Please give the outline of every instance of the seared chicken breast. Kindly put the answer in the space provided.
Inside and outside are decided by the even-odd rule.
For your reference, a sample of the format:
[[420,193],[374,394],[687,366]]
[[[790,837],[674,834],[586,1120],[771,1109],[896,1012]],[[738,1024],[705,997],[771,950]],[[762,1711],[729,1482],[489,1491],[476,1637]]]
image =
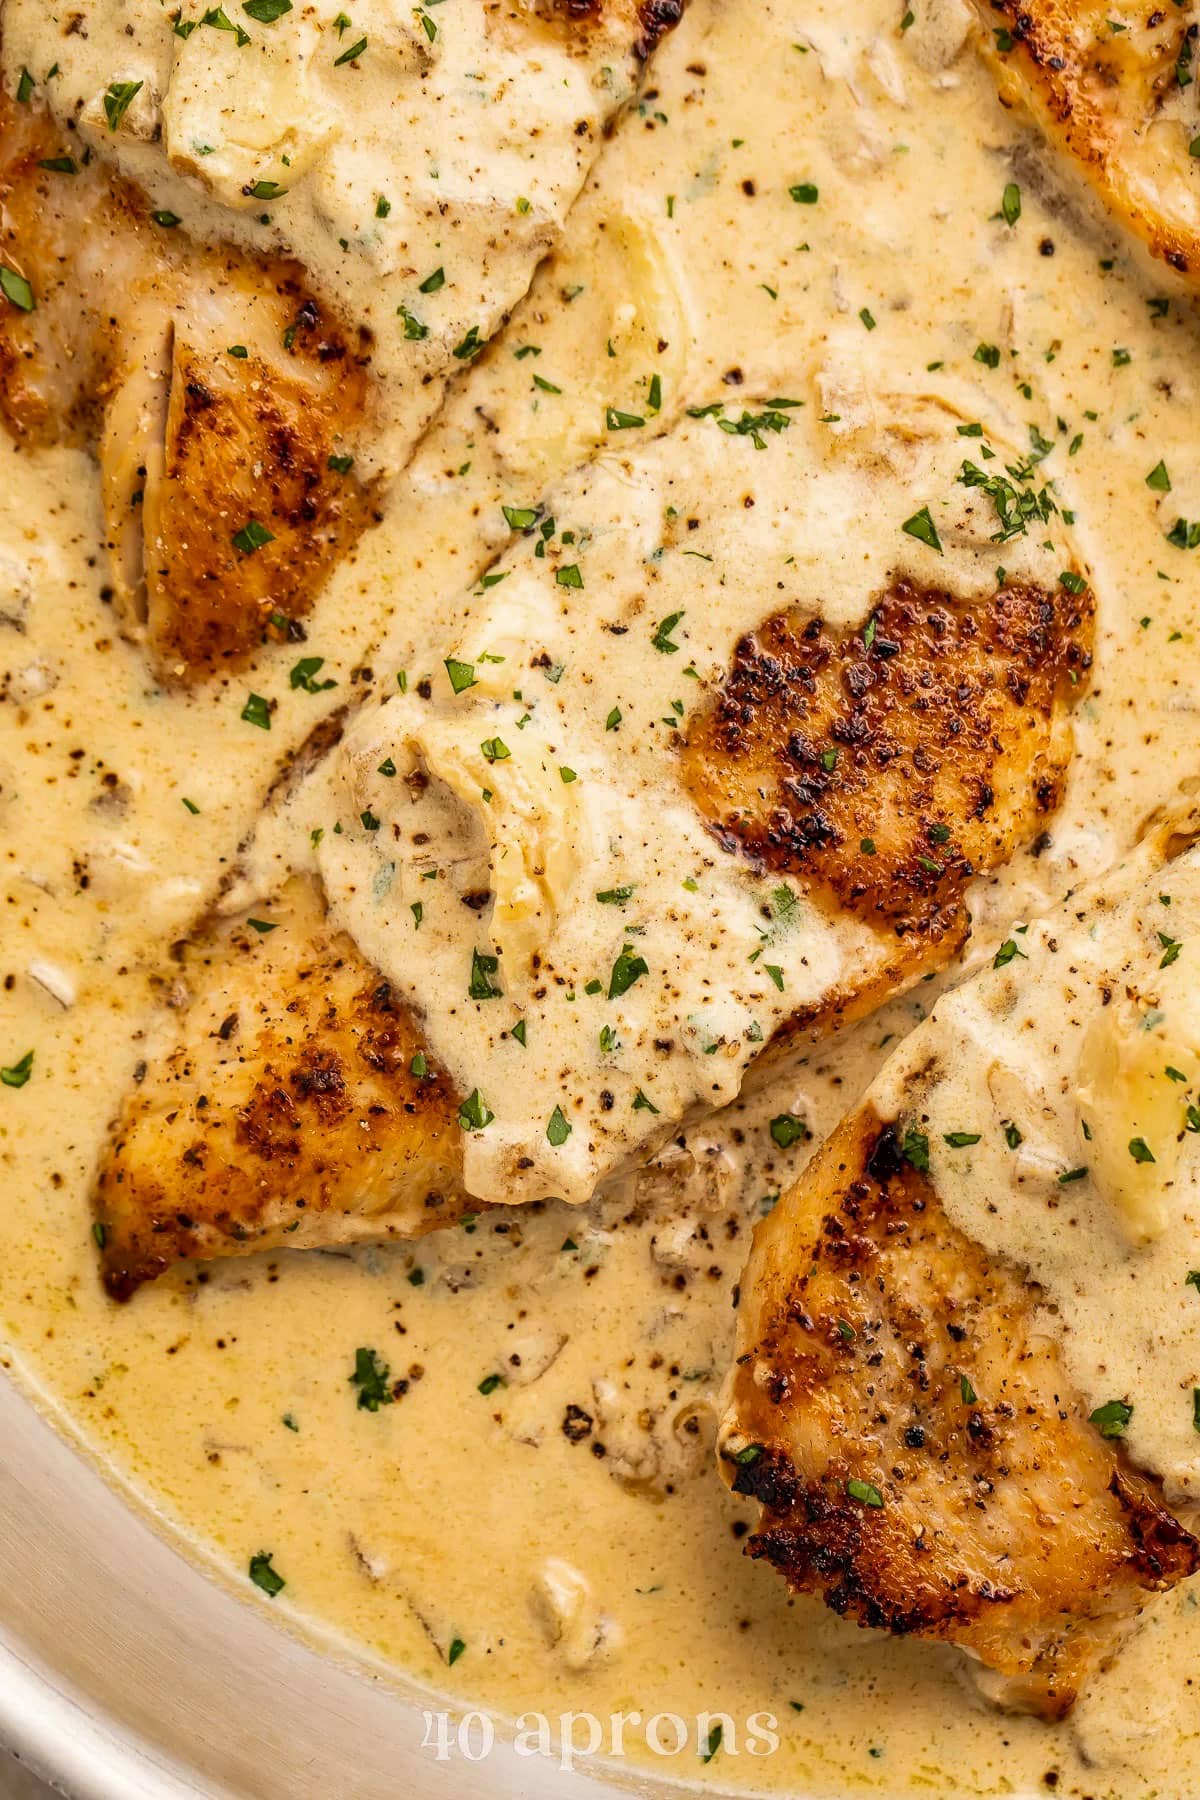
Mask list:
[[[643,60],[683,11],[683,0],[508,6],[473,0],[450,17],[364,5],[345,44],[349,20],[290,7],[231,22],[219,8],[187,21],[152,0],[93,0],[56,18],[16,0],[4,10],[7,98],[0,115],[0,418],[23,441],[90,445],[100,460],[114,591],[127,629],[146,640],[161,677],[187,683],[236,666],[307,613],[436,412],[449,376],[468,367],[525,290],[587,174],[609,120],[633,91]],[[29,75],[49,62],[57,50],[53,82]]]
[[163,676],[184,682],[244,661],[258,644],[307,612],[327,575],[370,520],[372,489],[355,474],[355,454],[368,423],[370,344],[365,334],[342,325],[313,295],[298,264],[198,244],[133,186],[91,157],[45,113],[3,99],[0,103],[0,260],[8,276],[0,313],[0,418],[22,442],[93,446],[99,458],[115,597],[128,630],[144,637]]
[[1200,195],[1193,145],[1200,130],[1194,83],[1200,15],[1191,0],[1157,7],[1089,0],[973,0],[1003,102],[1026,109],[1052,146],[1065,156],[1110,213],[1163,262],[1190,279],[1200,274]]
[[468,1205],[462,1186],[458,1101],[447,1075],[427,1053],[410,1012],[389,983],[363,961],[351,939],[328,926],[316,884],[297,876],[261,916],[222,921],[187,947],[182,973],[189,1001],[184,1034],[141,1072],[123,1112],[95,1190],[97,1233],[107,1288],[119,1300],[182,1257],[208,1258],[269,1248],[327,1246],[418,1235],[458,1218]]
[[867,632],[830,632],[820,619],[798,613],[777,613],[737,645],[731,670],[687,736],[683,753],[684,783],[721,845],[767,871],[793,876],[826,907],[860,917],[924,971],[948,959],[968,933],[964,889],[975,874],[1002,864],[1057,808],[1071,753],[1070,705],[1090,661],[1091,595],[1004,582],[980,600],[963,601],[950,592],[899,581],[878,598]]
[[[760,1057],[777,1060],[947,960],[966,934],[968,884],[1036,837],[1054,812],[1071,754],[1071,705],[1087,684],[1095,602],[1042,488],[1037,537],[1008,528],[1005,575],[996,576],[997,490],[980,496],[946,408],[896,396],[889,424],[821,464],[805,416],[775,409],[769,451],[747,431],[722,431],[711,407],[642,451],[589,466],[539,507],[513,515],[517,541],[479,586],[453,603],[402,679],[357,714],[337,752],[282,803],[263,877],[269,885],[294,815],[296,861],[316,866],[342,946],[405,1004],[461,1100],[448,1114],[464,1190],[478,1202],[589,1198],[607,1179],[654,1153],[682,1120],[730,1100]],[[123,1108],[101,1171],[97,1202],[108,1233],[115,1191],[128,1194],[127,1236],[171,1209],[177,1189],[189,1221],[229,1206],[224,1166],[192,1159],[193,1118],[164,1152],[154,1120],[211,1038],[213,1007],[234,1011],[225,998],[183,1013],[172,1046]],[[887,514],[876,564],[828,552],[830,513],[872,506]],[[204,1130],[236,1139],[247,1098],[241,1075],[219,1090],[204,1082]],[[159,1230],[162,1256],[255,1247],[258,1215],[237,1216],[239,1229],[199,1241]],[[245,942],[222,936],[207,957],[214,993],[244,985]],[[421,1193],[398,1192],[388,1231],[436,1223]],[[337,1200],[329,1189],[296,1242],[338,1237]],[[254,1203],[278,1176],[284,1209],[295,1205],[294,1173],[278,1160],[258,1171]],[[737,593],[740,634],[704,603],[707,581]],[[357,1236],[382,1220],[349,1183],[340,1192]],[[324,960],[325,924],[315,945],[278,970],[285,985]],[[311,1108],[290,1127],[320,1148],[322,1121]],[[1018,459],[1004,479],[1015,494],[1033,475]],[[640,943],[653,920],[654,957]]]
[[993,1673],[1007,1702],[1059,1717],[1150,1598],[1200,1567],[1200,1546],[1188,1528],[1198,1494],[1194,1415],[1200,1332],[1191,1280],[1197,1207],[1196,1104],[1200,1065],[1194,930],[1200,919],[1200,867],[1191,824],[1159,827],[1126,868],[1002,944],[992,968],[941,1000],[758,1229],[740,1290],[737,1349],[720,1444],[725,1479],[764,1508],[748,1551],[861,1625],[957,1643]]

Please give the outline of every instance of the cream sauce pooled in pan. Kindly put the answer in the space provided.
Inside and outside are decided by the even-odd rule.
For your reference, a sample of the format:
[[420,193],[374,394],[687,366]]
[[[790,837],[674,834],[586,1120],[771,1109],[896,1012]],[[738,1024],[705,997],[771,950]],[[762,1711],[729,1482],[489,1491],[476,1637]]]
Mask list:
[[[722,397],[732,418],[776,395],[805,400],[803,418],[755,446],[687,420],[674,440],[684,478],[719,495],[711,445],[734,451],[765,495],[792,456],[837,469],[848,427],[873,419],[885,396],[948,395],[958,416],[1023,447],[1035,427],[1099,601],[1095,670],[1074,717],[1076,760],[1048,841],[972,891],[970,964],[1080,881],[1104,874],[1196,768],[1198,554],[1168,541],[1177,517],[1200,516],[1195,323],[1188,300],[1061,197],[1044,154],[1000,106],[953,6],[916,7],[912,28],[886,0],[790,7],[697,0],[605,148],[557,252],[486,357],[463,373],[376,529],[337,572],[306,626],[329,691],[290,685],[295,650],[265,649],[249,672],[188,694],[160,690],[110,618],[94,472],[79,453],[0,451],[0,814],[5,892],[0,993],[0,1096],[0,1312],[17,1372],[149,1507],[241,1582],[261,1551],[286,1584],[272,1605],[335,1632],[459,1702],[498,1710],[774,1713],[780,1742],[773,1754],[655,1757],[629,1728],[626,1753],[657,1772],[768,1792],[1191,1793],[1198,1617],[1187,1586],[1154,1602],[1139,1633],[1060,1727],[986,1711],[948,1650],[864,1635],[740,1555],[749,1510],[725,1493],[711,1466],[718,1396],[732,1341],[731,1299],[755,1220],[826,1133],[933,999],[924,987],[672,1144],[654,1167],[581,1208],[541,1204],[486,1213],[410,1248],[252,1258],[166,1278],[118,1309],[98,1285],[87,1193],[103,1134],[144,1052],[139,1036],[170,989],[168,953],[239,858],[280,756],[343,700],[384,693],[426,648],[459,654],[462,596],[502,621],[521,576],[480,592],[483,571],[521,563],[501,508],[530,509],[561,482],[599,517],[606,477],[569,472],[598,449],[653,462],[603,428],[609,405],[644,419],[641,438]],[[244,880],[255,894],[311,856],[370,953],[387,959],[356,896],[371,845],[332,837],[346,764],[332,762],[260,831]],[[913,509],[865,495],[861,507],[805,514],[789,552],[843,570]],[[712,664],[773,604],[745,537],[718,593],[698,560]],[[8,1],[6,57],[63,61],[63,81],[94,92],[102,34],[38,50],[36,9]],[[378,145],[351,118],[340,130],[368,188]],[[269,736],[241,717],[250,692],[277,701]],[[866,599],[840,579],[827,601],[860,618]],[[621,674],[634,700],[655,650]],[[367,703],[350,742],[389,718]],[[550,1108],[516,1084],[509,1107]],[[433,915],[425,980],[438,973]],[[688,974],[685,936],[668,941]]]

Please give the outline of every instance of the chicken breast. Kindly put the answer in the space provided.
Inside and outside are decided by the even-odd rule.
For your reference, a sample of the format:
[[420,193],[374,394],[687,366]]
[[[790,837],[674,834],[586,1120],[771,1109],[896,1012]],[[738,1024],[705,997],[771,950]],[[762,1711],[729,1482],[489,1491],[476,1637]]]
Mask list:
[[[12,0],[5,8],[3,60],[10,94],[0,114],[0,417],[22,440],[92,445],[100,458],[114,590],[127,629],[146,640],[162,677],[187,683],[236,666],[310,610],[337,562],[348,554],[438,408],[448,379],[469,366],[527,288],[537,263],[553,245],[615,113],[634,91],[644,59],[683,12],[683,0],[513,5],[474,0],[444,16],[365,0],[354,23],[297,6],[181,20],[154,0],[90,0],[48,21],[44,5]],[[53,61],[53,81],[30,75]]]
[[957,1643],[998,1676],[1006,1702],[1060,1717],[1150,1598],[1200,1567],[1200,1547],[1188,1528],[1198,1498],[1194,1403],[1200,1336],[1190,1272],[1198,1207],[1195,1090],[1200,1064],[1194,929],[1200,918],[1200,868],[1193,822],[1158,828],[1126,868],[1002,945],[992,969],[941,1000],[759,1228],[740,1290],[737,1349],[719,1447],[725,1479],[764,1508],[748,1551],[861,1625]]
[[1200,197],[1191,147],[1200,129],[1193,88],[1199,14],[1193,0],[1156,7],[1100,4],[1098,0],[973,0],[1003,102],[1026,109],[1051,144],[1067,158],[1110,213],[1163,262],[1190,279],[1200,274]]
[[[544,506],[513,513],[514,544],[478,587],[452,601],[406,670],[353,718],[338,749],[278,806],[266,849],[249,849],[247,881],[269,895],[281,860],[316,868],[335,925],[406,1006],[455,1086],[462,1185],[477,1203],[587,1198],[659,1148],[682,1121],[731,1100],[758,1060],[779,1060],[947,959],[968,930],[968,886],[1046,828],[1071,757],[1071,705],[1086,687],[1095,603],[1049,496],[1029,465],[982,444],[1005,474],[981,491],[951,408],[927,399],[880,395],[878,425],[819,457],[813,409],[774,407],[772,427],[725,431],[710,407],[640,450],[604,457],[563,484]],[[126,1169],[152,1167],[156,1209],[170,1201],[172,1160],[145,1138],[148,1094],[170,1093],[175,1065],[189,1066],[212,1029],[207,1009],[183,1015],[174,1047],[124,1108],[100,1177],[101,1218]],[[206,1123],[236,1131],[244,1094],[206,1095]],[[850,521],[873,511],[881,525],[869,558],[850,539]],[[204,1171],[187,1171],[188,1218],[209,1214]],[[1010,494],[1035,495],[1036,533],[1014,527]],[[425,1224],[426,1212],[398,1193],[395,1218]],[[341,1230],[327,1206],[303,1240]],[[226,1232],[223,1251],[255,1242]],[[213,973],[219,992],[242,975]]]
[[0,416],[17,439],[35,444],[74,443],[97,448],[115,595],[127,630],[144,637],[163,676],[186,682],[243,662],[260,643],[309,610],[324,581],[370,520],[373,495],[353,466],[370,410],[370,344],[365,334],[342,325],[310,292],[298,264],[200,244],[98,160],[82,161],[78,142],[42,112],[0,100],[0,259],[8,275],[0,315]]
[[896,985],[902,965],[925,971],[949,959],[969,930],[964,891],[975,874],[1004,864],[1018,846],[1033,840],[1058,805],[1071,753],[1070,706],[1090,661],[1091,595],[1004,582],[980,602],[900,581],[879,597],[866,632],[830,632],[820,620],[796,613],[778,613],[738,643],[730,673],[688,733],[683,753],[684,783],[721,845],[765,870],[794,877],[829,910],[861,917],[892,950],[886,984]]
[[184,1033],[139,1073],[96,1184],[95,1207],[105,1286],[121,1300],[179,1259],[416,1236],[457,1219],[468,1205],[462,1185],[458,1102],[448,1077],[426,1052],[409,1010],[346,936],[328,927],[316,885],[299,876],[276,898],[265,917],[243,915],[218,925],[187,948],[182,975],[189,993]]

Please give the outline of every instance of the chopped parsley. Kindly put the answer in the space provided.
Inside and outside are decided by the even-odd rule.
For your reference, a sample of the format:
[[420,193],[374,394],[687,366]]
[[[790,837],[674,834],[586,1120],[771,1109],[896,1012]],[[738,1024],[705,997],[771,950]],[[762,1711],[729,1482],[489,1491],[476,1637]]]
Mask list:
[[550,1117],[546,1130],[546,1137],[552,1147],[561,1147],[567,1140],[572,1133],[573,1127],[565,1117],[560,1106],[556,1105]]
[[34,1059],[34,1050],[29,1050],[12,1065],[0,1068],[0,1083],[10,1088],[18,1089],[27,1084],[31,1077]]
[[125,81],[111,83],[103,98],[103,105],[110,131],[116,132],[135,97],[144,84],[140,81]]
[[699,1753],[701,1762],[705,1764],[711,1763],[721,1746],[723,1735],[723,1723],[719,1721],[710,1729]]
[[277,1572],[272,1565],[272,1552],[261,1551],[250,1558],[248,1567],[249,1579],[269,1597],[274,1598],[285,1588],[286,1582]]
[[928,1136],[913,1127],[908,1127],[900,1144],[900,1153],[913,1169],[921,1173],[928,1173],[930,1169],[929,1146]]
[[256,552],[274,540],[273,534],[257,520],[251,518],[232,538],[233,545],[244,557]]
[[1089,1422],[1096,1426],[1104,1438],[1113,1439],[1122,1436],[1132,1416],[1133,1407],[1120,1400],[1111,1400],[1096,1408],[1089,1416]]
[[904,522],[902,528],[903,532],[936,551],[939,554],[943,554],[942,543],[928,505],[926,505]]
[[1190,522],[1180,516],[1166,534],[1167,541],[1177,548],[1191,550],[1200,545],[1200,521]]
[[348,1380],[357,1390],[357,1408],[374,1413],[382,1406],[393,1402],[393,1396],[389,1385],[390,1370],[373,1348],[360,1347],[356,1350],[354,1369]]
[[494,1116],[477,1087],[460,1106],[458,1110],[458,1122],[463,1130],[482,1130],[494,1120]]
[[248,697],[241,713],[242,720],[265,730],[271,730],[271,714],[270,703],[262,696],[252,692]]
[[667,616],[657,624],[651,640],[653,647],[661,653],[676,653],[680,646],[671,640],[671,634],[686,614],[681,610]]
[[502,996],[502,989],[492,983],[491,978],[498,970],[499,964],[497,956],[483,953],[476,949],[472,953],[471,969],[468,993],[471,998],[480,1001]]
[[1047,486],[1036,491],[1031,480],[1035,458],[1020,464],[1006,465],[1007,475],[986,473],[969,460],[964,460],[957,482],[965,487],[980,489],[992,502],[999,528],[992,536],[992,542],[1004,542],[1025,534],[1031,522],[1047,523],[1058,510]]
[[612,968],[608,992],[608,999],[618,998],[627,993],[637,980],[649,972],[647,963],[635,950],[634,946],[627,943],[623,947]]
[[792,1113],[786,1112],[771,1119],[769,1129],[770,1135],[775,1144],[782,1149],[789,1149],[798,1142],[805,1141],[811,1135],[809,1129],[803,1119]]
[[0,265],[0,290],[11,304],[19,310],[29,313],[35,310],[35,299],[31,285],[26,278],[6,265]]
[[884,1505],[882,1492],[872,1483],[853,1478],[846,1482],[845,1490],[849,1497],[867,1506],[878,1509]]
[[291,688],[314,694],[331,689],[337,685],[334,679],[317,680],[318,673],[324,667],[324,657],[302,657],[291,669],[289,678]]

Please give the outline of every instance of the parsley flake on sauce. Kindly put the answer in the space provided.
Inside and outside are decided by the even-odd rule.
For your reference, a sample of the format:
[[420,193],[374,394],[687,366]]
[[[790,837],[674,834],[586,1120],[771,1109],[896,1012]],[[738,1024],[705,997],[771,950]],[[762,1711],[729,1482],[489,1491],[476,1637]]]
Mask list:
[[1089,1416],[1089,1422],[1097,1427],[1102,1437],[1112,1439],[1122,1436],[1132,1416],[1133,1407],[1120,1400],[1111,1400],[1096,1408]]
[[804,1120],[792,1113],[784,1113],[773,1118],[769,1126],[770,1135],[775,1144],[782,1149],[788,1149],[797,1143],[807,1140],[811,1134]]
[[355,1365],[348,1381],[358,1390],[357,1405],[359,1409],[376,1412],[384,1405],[391,1404],[394,1398],[390,1388],[390,1370],[373,1348],[359,1347],[355,1353]]
[[256,693],[250,693],[240,715],[243,720],[265,730],[271,730],[271,711],[270,704],[266,698]]
[[103,107],[110,131],[116,132],[136,95],[142,90],[143,82],[124,81],[111,83],[103,98]]
[[671,634],[686,614],[681,610],[665,617],[656,627],[651,639],[652,646],[661,653],[669,654],[678,652],[679,645],[671,640]]
[[497,973],[499,965],[498,957],[475,949],[472,953],[471,969],[468,992],[470,998],[480,1001],[502,996],[502,989],[492,983],[491,977]]
[[482,1130],[494,1120],[495,1115],[489,1108],[477,1087],[460,1106],[458,1110],[458,1122],[463,1130]]
[[270,1598],[275,1598],[286,1587],[286,1582],[272,1566],[272,1552],[261,1551],[250,1558],[248,1566],[249,1579]]
[[546,1130],[546,1138],[552,1146],[557,1148],[565,1144],[572,1132],[573,1128],[569,1121],[565,1118],[560,1106],[556,1105],[550,1117]]
[[31,1077],[34,1059],[34,1050],[29,1050],[13,1064],[7,1067],[0,1067],[0,1083],[10,1088],[19,1089],[26,1085]]
[[939,555],[944,554],[940,537],[927,504],[904,522],[902,528],[903,532],[936,551]]
[[627,943],[623,947],[612,968],[608,992],[609,1000],[621,997],[643,976],[649,973],[648,964],[635,950],[634,946]]

